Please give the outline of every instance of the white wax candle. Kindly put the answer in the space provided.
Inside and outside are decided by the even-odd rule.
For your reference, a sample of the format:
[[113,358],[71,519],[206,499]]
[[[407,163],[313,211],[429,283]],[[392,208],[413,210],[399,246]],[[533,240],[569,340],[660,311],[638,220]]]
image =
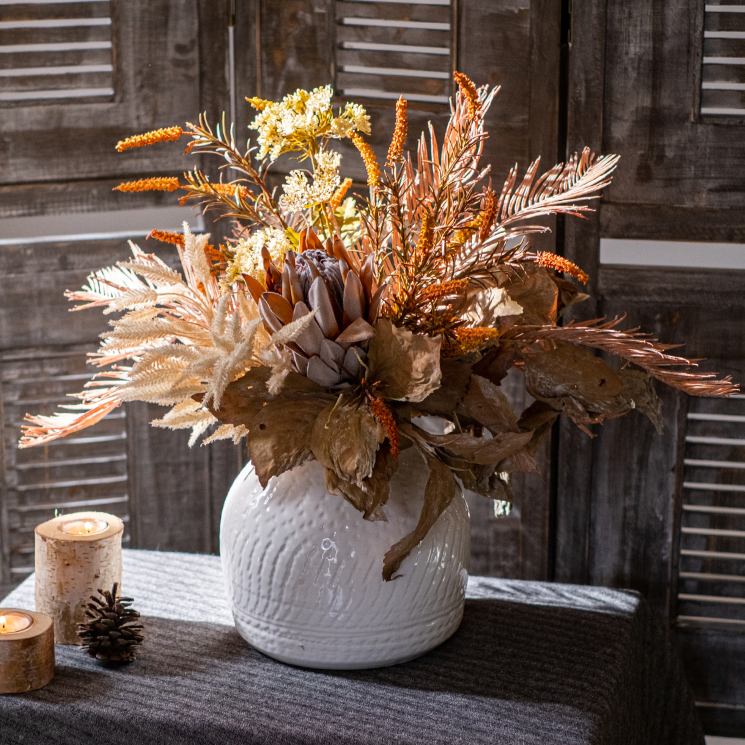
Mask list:
[[61,532],[68,535],[77,535],[81,536],[90,535],[96,535],[104,532],[110,525],[104,520],[91,517],[92,518],[70,520],[62,523],[60,527]]
[[15,611],[8,611],[0,616],[0,634],[12,634],[28,629],[34,622],[31,616],[21,612]]

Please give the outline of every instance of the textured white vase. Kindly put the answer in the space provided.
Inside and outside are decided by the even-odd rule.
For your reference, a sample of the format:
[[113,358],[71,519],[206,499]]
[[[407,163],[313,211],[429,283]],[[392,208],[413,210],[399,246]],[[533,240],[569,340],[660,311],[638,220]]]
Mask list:
[[394,581],[385,582],[381,575],[385,551],[417,526],[428,469],[413,447],[401,453],[399,470],[391,482],[390,498],[384,508],[389,522],[368,522],[344,498],[326,492],[322,466],[315,460],[272,479],[263,490],[249,462],[231,487],[223,509],[220,536],[223,571],[238,633],[255,648],[280,661],[306,667],[333,669],[357,669],[391,665],[418,657],[452,636],[462,619],[470,547],[469,516],[465,500],[460,492],[424,539],[403,562]]

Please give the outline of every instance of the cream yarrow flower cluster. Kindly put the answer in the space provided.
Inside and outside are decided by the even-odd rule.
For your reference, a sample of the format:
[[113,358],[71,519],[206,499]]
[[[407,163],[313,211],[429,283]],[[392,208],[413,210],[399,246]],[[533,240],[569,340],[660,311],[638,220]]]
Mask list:
[[323,151],[316,156],[316,166],[313,176],[312,184],[308,183],[306,172],[299,170],[294,170],[286,178],[286,182],[283,188],[284,193],[279,202],[281,209],[287,213],[293,213],[331,200],[340,182],[339,171],[341,160],[341,154],[333,151]]
[[286,251],[293,249],[293,245],[283,230],[269,227],[259,230],[235,244],[233,258],[229,261],[226,271],[226,283],[231,284],[242,274],[248,274],[263,282],[265,273],[261,252],[262,248],[266,247],[274,263],[280,266]]
[[258,131],[259,159],[265,159],[268,155],[272,162],[285,152],[308,149],[309,142],[319,137],[338,138],[349,136],[357,130],[370,134],[369,118],[362,107],[356,104],[347,104],[344,111],[339,113],[339,117],[334,117],[331,102],[333,91],[330,85],[314,89],[310,92],[300,89],[286,96],[279,103],[266,101],[249,101],[260,111],[249,127]]
[[339,138],[349,137],[353,131],[360,131],[367,135],[371,135],[370,119],[361,105],[352,103],[346,103],[344,112],[340,112],[340,115],[332,120],[330,127],[331,137]]

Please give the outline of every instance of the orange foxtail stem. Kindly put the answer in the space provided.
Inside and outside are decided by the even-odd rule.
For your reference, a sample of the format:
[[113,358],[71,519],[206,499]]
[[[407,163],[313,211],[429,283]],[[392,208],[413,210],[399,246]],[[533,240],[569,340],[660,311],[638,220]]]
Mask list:
[[123,192],[161,191],[174,191],[181,186],[177,177],[154,177],[131,182],[125,182],[112,189]]
[[536,257],[537,263],[542,266],[547,267],[574,277],[584,284],[588,282],[590,276],[575,264],[565,258],[549,252],[537,252]]
[[473,82],[464,74],[456,71],[453,75],[455,80],[464,96],[467,98],[467,114],[470,120],[475,119],[480,110],[480,103],[477,89]]
[[407,133],[408,124],[407,117],[407,101],[400,97],[396,105],[396,116],[394,132],[387,156],[387,161],[391,164],[401,160],[403,156],[403,148]]
[[368,185],[376,189],[381,183],[381,171],[376,157],[371,147],[358,132],[354,132],[350,137],[359,151],[366,168],[368,176]]
[[165,142],[178,140],[184,133],[183,129],[178,126],[173,126],[152,131],[142,134],[129,137],[117,144],[116,149],[119,153],[129,149],[146,146],[160,142]]

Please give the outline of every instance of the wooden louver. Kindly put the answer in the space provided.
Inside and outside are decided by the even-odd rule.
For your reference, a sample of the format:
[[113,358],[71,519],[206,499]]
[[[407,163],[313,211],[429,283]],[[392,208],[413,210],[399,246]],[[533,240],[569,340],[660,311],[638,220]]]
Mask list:
[[745,394],[726,399],[691,399],[685,445],[682,516],[680,542],[678,609],[677,624],[713,626],[717,628],[745,628]]
[[723,4],[705,4],[700,102],[700,112],[702,116],[729,117],[745,117],[745,5]]
[[455,23],[450,0],[417,0],[408,3],[383,0],[376,2],[357,2],[336,2],[336,92],[344,98],[366,98],[393,102],[402,95],[411,102],[446,105],[451,94],[451,81],[455,52]]
[[67,395],[79,390],[93,375],[82,350],[56,352],[43,349],[40,354],[31,350],[27,353],[5,353],[0,361],[2,427],[4,442],[3,498],[0,513],[3,559],[13,581],[19,581],[34,569],[34,526],[55,516],[55,510],[66,513],[90,509],[116,514],[125,521],[125,546],[128,542],[129,500],[128,439],[125,407],[121,407],[93,427],[65,440],[59,440],[37,450],[19,450],[17,446],[23,417],[26,412],[34,414],[51,413],[58,405],[76,403]]
[[110,2],[95,0],[75,1],[62,4],[48,0],[37,0],[28,3],[0,2],[0,105],[26,105],[34,103],[75,103],[111,100],[114,95],[112,24]]

